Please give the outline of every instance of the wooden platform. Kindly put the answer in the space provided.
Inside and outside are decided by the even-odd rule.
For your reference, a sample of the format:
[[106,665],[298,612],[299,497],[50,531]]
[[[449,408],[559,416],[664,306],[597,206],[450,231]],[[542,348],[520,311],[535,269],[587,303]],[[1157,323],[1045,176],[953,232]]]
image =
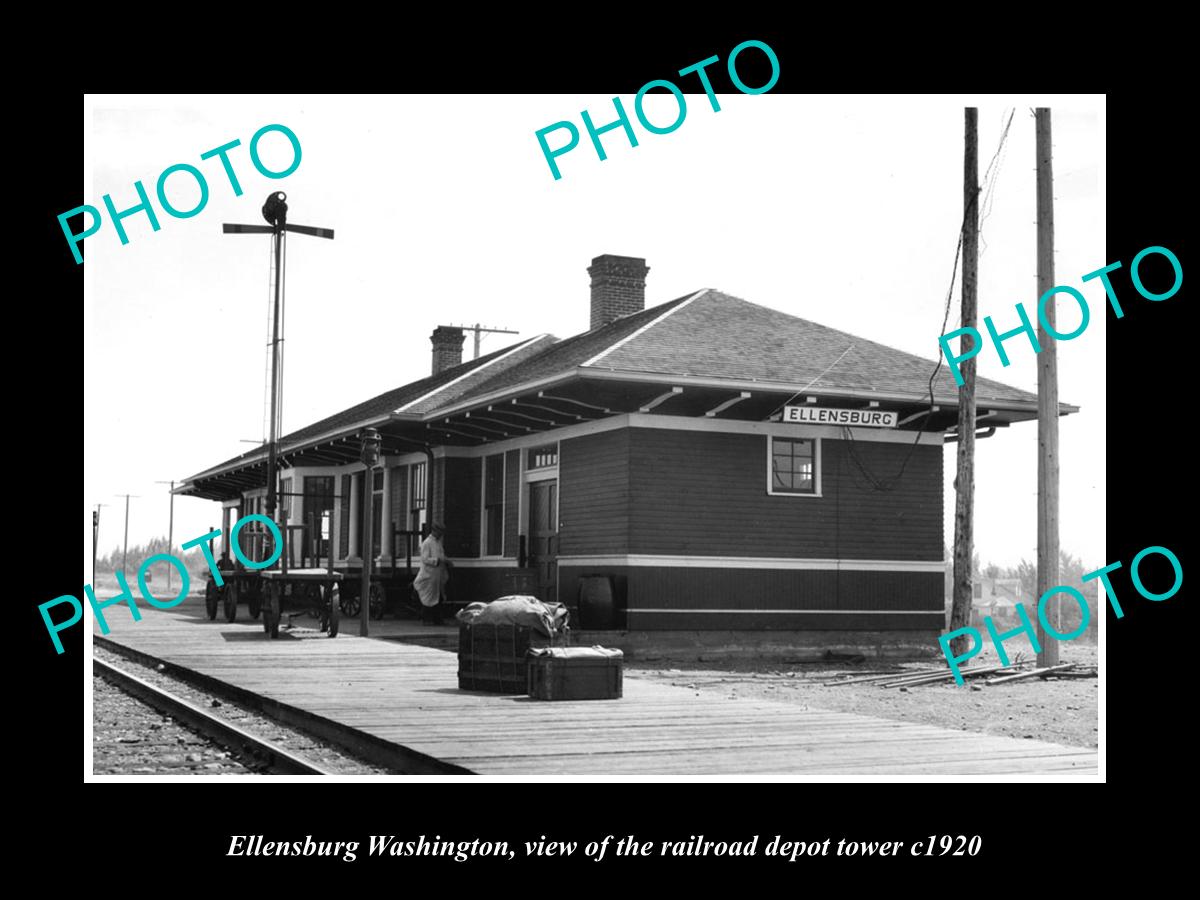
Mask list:
[[259,622],[206,621],[191,602],[173,611],[144,610],[140,623],[110,614],[111,641],[248,690],[478,774],[533,777],[578,776],[796,775],[817,777],[894,776],[1024,776],[1051,773],[1072,779],[1097,773],[1097,752],[1048,743],[985,735],[767,701],[727,699],[625,676],[623,700],[550,702],[458,690],[456,655],[442,650],[353,636],[353,621],[335,640],[308,629],[282,630],[278,640],[268,640]]

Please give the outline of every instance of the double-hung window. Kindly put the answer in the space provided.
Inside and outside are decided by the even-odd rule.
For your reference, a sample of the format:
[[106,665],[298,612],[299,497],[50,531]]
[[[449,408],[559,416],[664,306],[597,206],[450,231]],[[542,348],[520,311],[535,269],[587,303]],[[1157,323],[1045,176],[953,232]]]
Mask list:
[[820,496],[818,471],[819,457],[818,443],[816,439],[787,438],[770,436],[768,450],[769,469],[768,474],[768,494],[807,495]]
[[483,500],[484,532],[484,556],[501,556],[503,551],[503,514],[504,492],[505,460],[504,454],[497,454],[486,457],[484,461],[484,495]]

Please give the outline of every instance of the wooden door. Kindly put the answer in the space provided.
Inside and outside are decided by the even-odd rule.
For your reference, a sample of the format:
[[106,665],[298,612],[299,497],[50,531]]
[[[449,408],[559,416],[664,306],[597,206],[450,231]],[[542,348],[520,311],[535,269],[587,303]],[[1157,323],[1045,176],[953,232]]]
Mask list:
[[530,515],[531,565],[536,569],[539,594],[539,598],[545,602],[552,603],[557,601],[557,542],[558,538],[557,505],[557,482],[552,480],[533,482],[530,486]]

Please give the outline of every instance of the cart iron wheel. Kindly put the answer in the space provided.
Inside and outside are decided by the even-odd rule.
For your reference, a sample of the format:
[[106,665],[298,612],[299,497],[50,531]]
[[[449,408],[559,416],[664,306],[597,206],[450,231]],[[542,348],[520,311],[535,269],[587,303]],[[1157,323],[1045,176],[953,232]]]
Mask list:
[[342,607],[341,612],[352,618],[357,617],[361,609],[359,597],[357,593],[352,593],[349,589],[346,596],[341,602]]
[[378,583],[372,583],[370,586],[369,601],[369,614],[371,619],[378,619],[383,618],[386,599],[386,594],[383,585]]
[[226,585],[223,598],[224,612],[227,622],[233,623],[236,618],[237,606],[239,599],[239,586],[238,579],[235,577],[229,580]]
[[208,620],[215,620],[218,611],[221,589],[217,587],[214,580],[209,578],[206,585],[205,594],[205,607]]

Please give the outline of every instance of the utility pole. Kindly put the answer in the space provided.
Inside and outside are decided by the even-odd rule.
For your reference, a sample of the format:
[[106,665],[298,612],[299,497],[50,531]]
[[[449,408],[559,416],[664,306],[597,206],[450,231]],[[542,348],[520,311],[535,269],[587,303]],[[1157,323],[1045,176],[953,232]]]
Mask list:
[[[168,481],[157,481],[154,483],[170,485],[170,501],[169,524],[168,546],[167,551],[169,555],[173,549],[173,512],[174,492],[175,480]],[[167,565],[167,586],[168,596],[171,589],[172,581],[173,566]]]
[[[954,560],[952,606],[949,627],[951,631],[969,627],[973,597],[972,588],[974,462],[976,401],[975,396],[975,360],[973,356],[960,364],[964,382],[959,391]],[[964,213],[962,232],[962,328],[975,330],[977,315],[978,223],[978,183],[977,108],[965,108]],[[952,652],[961,656],[966,652],[967,636],[963,633],[951,641]],[[967,355],[975,344],[969,332],[960,337],[960,354]]]
[[505,329],[482,326],[479,322],[474,325],[452,326],[460,328],[464,331],[470,331],[474,333],[474,358],[476,359],[480,356],[481,342],[481,337],[483,333],[504,334],[518,334],[519,332]]
[[[1038,355],[1038,467],[1037,586],[1038,598],[1059,584],[1059,530],[1058,515],[1059,481],[1058,400],[1056,342],[1047,331],[1055,327],[1055,304],[1053,300],[1045,305],[1045,317],[1039,316],[1038,341],[1041,349]],[[1035,112],[1036,145],[1037,279],[1039,299],[1054,287],[1054,239],[1051,117],[1049,108],[1037,108]],[[1037,656],[1039,668],[1059,663],[1058,641],[1046,633],[1038,615],[1037,635],[1041,649]],[[1048,618],[1059,628],[1058,596],[1049,600]]]
[[124,544],[122,564],[122,573],[127,575],[128,528],[129,512],[129,500],[131,496],[138,497],[139,495],[124,494],[116,496],[125,498]]

